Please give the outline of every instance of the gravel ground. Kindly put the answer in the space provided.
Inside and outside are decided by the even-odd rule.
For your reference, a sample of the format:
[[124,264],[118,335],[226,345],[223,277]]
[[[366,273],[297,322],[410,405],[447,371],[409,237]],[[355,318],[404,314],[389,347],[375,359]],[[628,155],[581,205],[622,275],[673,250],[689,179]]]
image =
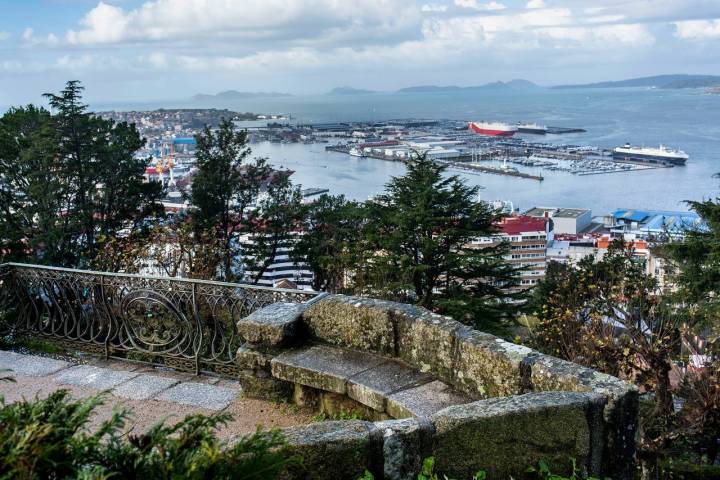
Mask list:
[[[311,413],[289,405],[278,404],[266,401],[249,399],[239,397],[232,401],[223,411],[232,414],[233,420],[219,431],[219,436],[225,438],[254,432],[257,427],[270,428],[292,426],[311,422]],[[127,428],[135,433],[144,431],[159,421],[174,423],[186,415],[200,413],[211,416],[215,411],[156,399],[140,400],[133,400],[116,397],[108,394],[104,405],[99,407],[93,417],[90,428],[110,416],[114,407],[124,407],[132,412]],[[60,388],[66,389],[76,398],[85,398],[101,392],[93,388],[70,385],[61,385],[56,382],[55,375],[32,377],[14,375],[16,383],[0,382],[0,396],[4,397],[6,404],[25,398],[43,397]],[[234,383],[214,377],[191,377],[197,382],[222,385]],[[186,374],[172,374],[154,371],[153,375],[189,378]],[[113,363],[112,369],[121,369],[122,363]],[[130,365],[128,370],[134,369]]]

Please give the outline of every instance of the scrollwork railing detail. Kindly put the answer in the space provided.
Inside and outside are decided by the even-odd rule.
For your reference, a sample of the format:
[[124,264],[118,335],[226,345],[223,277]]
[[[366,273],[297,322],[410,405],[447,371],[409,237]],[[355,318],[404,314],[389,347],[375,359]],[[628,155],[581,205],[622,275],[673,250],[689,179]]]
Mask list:
[[279,301],[305,303],[318,296],[316,292],[267,288],[241,284],[99,272],[11,263],[0,265],[0,334],[32,335],[82,350],[101,353],[106,357],[115,357],[160,363],[177,368],[198,372],[206,370],[227,374],[235,372],[234,357],[241,341],[236,332],[236,322],[253,311]]

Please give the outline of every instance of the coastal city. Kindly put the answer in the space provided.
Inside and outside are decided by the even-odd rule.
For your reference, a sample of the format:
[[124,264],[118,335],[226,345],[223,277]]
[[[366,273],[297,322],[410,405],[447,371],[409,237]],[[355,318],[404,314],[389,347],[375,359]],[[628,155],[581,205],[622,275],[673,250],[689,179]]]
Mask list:
[[[650,148],[622,145],[614,149],[604,149],[589,145],[569,145],[552,143],[552,135],[584,131],[578,127],[553,127],[529,123],[474,122],[411,120],[400,120],[378,123],[296,124],[289,121],[290,115],[239,113],[224,110],[191,110],[136,112],[99,112],[102,117],[135,123],[148,142],[136,155],[149,161],[145,180],[161,182],[166,188],[165,210],[174,214],[185,211],[190,207],[185,198],[194,176],[196,136],[201,133],[205,125],[215,129],[222,118],[230,119],[247,132],[250,145],[263,142],[278,143],[323,144],[326,151],[338,152],[367,161],[385,161],[402,162],[420,153],[449,168],[450,172],[509,176],[521,181],[542,181],[547,176],[562,172],[574,175],[632,174],[641,170],[661,168],[682,168],[689,159],[685,152],[664,147]],[[602,258],[613,239],[622,238],[638,257],[645,261],[647,272],[664,285],[664,269],[662,260],[654,256],[651,248],[654,242],[682,236],[684,232],[702,227],[702,221],[696,212],[649,210],[630,205],[608,212],[594,212],[590,209],[563,205],[544,206],[536,205],[521,210],[504,198],[489,201],[507,216],[498,224],[498,233],[494,237],[478,239],[478,246],[509,242],[512,250],[505,256],[508,262],[522,269],[519,289],[529,289],[543,279],[548,261],[576,263],[589,255]],[[311,289],[313,273],[301,262],[293,261],[289,255],[290,247],[286,245],[261,277],[258,284],[271,287],[278,286]],[[330,185],[312,185],[301,189],[305,202],[312,202],[320,195],[333,192]],[[146,273],[157,273],[150,266]]]

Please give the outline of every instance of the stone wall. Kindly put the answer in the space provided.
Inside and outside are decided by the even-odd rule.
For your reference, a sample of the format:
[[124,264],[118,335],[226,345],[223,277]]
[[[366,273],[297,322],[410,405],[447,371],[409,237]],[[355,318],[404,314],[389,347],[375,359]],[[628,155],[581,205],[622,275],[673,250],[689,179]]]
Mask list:
[[[286,471],[286,478],[357,478],[367,467],[379,478],[410,479],[418,472],[423,457],[434,455],[438,471],[461,480],[482,469],[492,478],[519,477],[528,466],[544,459],[555,471],[569,473],[571,456],[585,475],[609,476],[617,480],[632,477],[638,393],[632,385],[610,376],[505,341],[419,307],[391,302],[330,294],[305,308],[273,309],[271,322],[263,320],[262,312],[239,327],[249,341],[238,356],[238,361],[250,366],[246,373],[286,392],[301,385],[301,391],[342,395],[375,409],[375,418],[407,416],[411,418],[371,422],[329,422],[288,429],[289,444],[306,458],[305,470]],[[370,384],[356,388],[362,364],[350,373],[329,356],[315,367],[309,359],[319,352],[330,356],[336,346],[338,358],[361,355],[376,370],[379,363],[387,370],[408,369],[435,379],[424,387],[430,400],[438,396],[429,386],[437,384],[456,393],[443,393],[453,400],[446,409],[426,410],[406,402],[404,408],[391,408],[398,395],[372,375]],[[321,350],[287,351],[287,345],[322,344]]]

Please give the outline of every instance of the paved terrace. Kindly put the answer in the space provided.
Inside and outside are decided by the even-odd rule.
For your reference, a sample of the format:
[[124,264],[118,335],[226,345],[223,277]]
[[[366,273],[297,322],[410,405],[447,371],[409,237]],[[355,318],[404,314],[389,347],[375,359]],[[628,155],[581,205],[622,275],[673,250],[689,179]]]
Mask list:
[[[221,433],[225,436],[252,431],[257,424],[282,427],[292,450],[302,456],[304,465],[284,472],[283,480],[358,478],[367,467],[378,479],[409,480],[415,478],[424,457],[435,456],[437,469],[454,478],[469,478],[480,468],[493,478],[521,477],[527,467],[543,459],[558,473],[570,474],[569,457],[574,458],[582,476],[611,477],[617,480],[632,478],[638,404],[637,389],[621,380],[502,340],[416,306],[371,299],[194,280],[171,279],[11,264],[0,266],[0,307],[5,309],[9,333],[47,340],[70,352],[81,351],[100,359],[81,365],[0,351],[0,366],[15,369],[19,383],[0,385],[0,392],[10,401],[66,387],[80,397],[109,389],[109,401],[97,418],[106,417],[115,404],[135,409],[134,428],[142,429],[167,416],[225,411],[235,414],[236,420]],[[282,401],[331,416],[352,412],[369,419],[313,423]],[[143,361],[151,367],[117,363],[117,359]],[[192,374],[213,371],[213,376]]]
[[16,383],[0,382],[0,395],[8,403],[37,396],[44,397],[60,388],[69,390],[74,398],[85,398],[103,392],[107,392],[107,402],[98,409],[93,419],[94,424],[109,418],[114,407],[121,406],[131,409],[133,413],[128,427],[136,431],[144,431],[157,422],[165,420],[171,424],[189,414],[226,412],[233,415],[234,420],[218,433],[225,438],[240,434],[253,433],[259,424],[266,428],[285,427],[311,422],[310,416],[299,409],[276,403],[242,397],[242,389],[237,381],[208,376],[196,376],[192,374],[111,360],[89,359],[88,363],[80,364],[39,356],[0,351],[0,369],[10,369]]

